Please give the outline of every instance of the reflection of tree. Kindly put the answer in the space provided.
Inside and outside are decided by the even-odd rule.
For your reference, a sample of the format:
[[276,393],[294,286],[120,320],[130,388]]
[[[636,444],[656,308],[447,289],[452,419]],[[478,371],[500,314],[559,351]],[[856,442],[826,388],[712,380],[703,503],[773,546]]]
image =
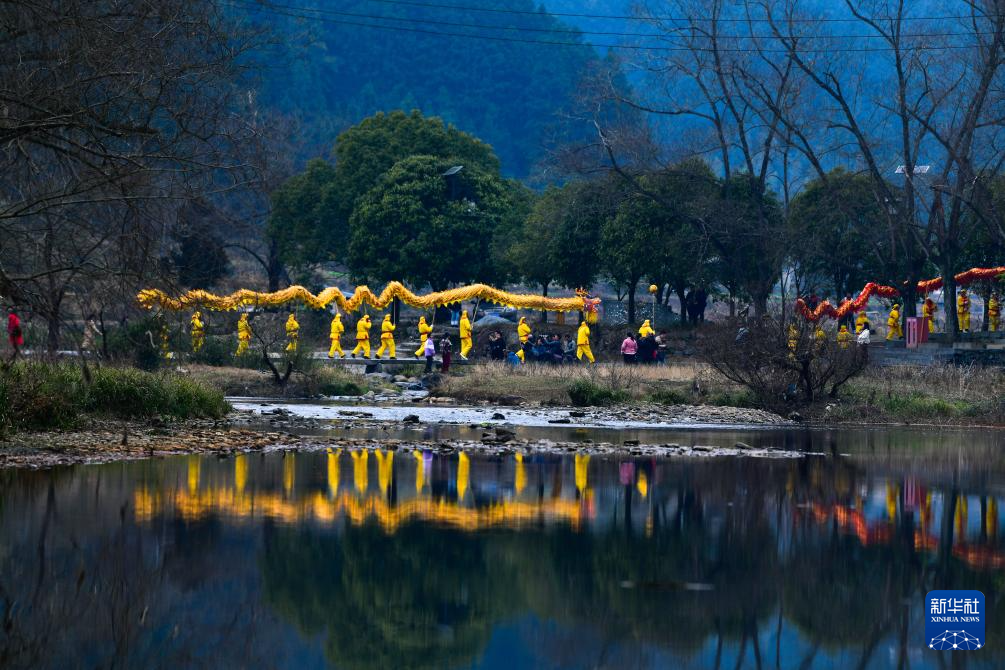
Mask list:
[[262,566],[267,602],[306,634],[325,633],[328,658],[340,668],[445,668],[472,662],[485,647],[494,624],[510,612],[510,573],[486,560],[485,547],[490,537],[407,523],[393,535],[386,535],[374,524],[348,527],[341,537],[284,529],[269,529]]

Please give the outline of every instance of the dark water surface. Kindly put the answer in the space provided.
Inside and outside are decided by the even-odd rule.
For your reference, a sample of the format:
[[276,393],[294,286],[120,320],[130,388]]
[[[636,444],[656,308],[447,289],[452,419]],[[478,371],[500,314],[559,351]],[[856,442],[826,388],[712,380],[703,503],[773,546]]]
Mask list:
[[[635,460],[566,455],[500,456],[340,450],[258,453],[223,459],[196,456],[41,471],[0,472],[0,667],[516,668],[1005,668],[1005,550],[1000,503],[1005,494],[1002,439],[991,431],[943,432],[852,431],[780,438],[792,444],[833,444],[844,457]],[[922,601],[928,589],[979,589],[988,599],[987,645],[978,652],[933,652],[925,648]],[[734,434],[708,432],[701,442],[731,447]]]

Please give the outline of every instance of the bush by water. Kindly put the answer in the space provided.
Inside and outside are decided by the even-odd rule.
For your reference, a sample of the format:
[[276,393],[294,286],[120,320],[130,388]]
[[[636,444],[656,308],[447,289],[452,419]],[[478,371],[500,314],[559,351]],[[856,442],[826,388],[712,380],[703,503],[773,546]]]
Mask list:
[[172,374],[147,372],[133,368],[104,367],[91,370],[91,382],[87,384],[80,366],[68,363],[56,364],[21,361],[0,372],[0,432],[27,430],[71,428],[85,415],[133,419],[164,415],[179,418],[219,418],[229,410],[222,393],[198,382]]

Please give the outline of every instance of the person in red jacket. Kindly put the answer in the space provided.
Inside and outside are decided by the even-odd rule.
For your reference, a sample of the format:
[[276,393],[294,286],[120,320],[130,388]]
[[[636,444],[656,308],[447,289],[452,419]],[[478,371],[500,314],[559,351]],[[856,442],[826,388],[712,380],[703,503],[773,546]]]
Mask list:
[[12,361],[16,358],[24,344],[24,338],[20,320],[15,312],[14,307],[9,307],[8,312],[7,329],[9,342],[13,350]]

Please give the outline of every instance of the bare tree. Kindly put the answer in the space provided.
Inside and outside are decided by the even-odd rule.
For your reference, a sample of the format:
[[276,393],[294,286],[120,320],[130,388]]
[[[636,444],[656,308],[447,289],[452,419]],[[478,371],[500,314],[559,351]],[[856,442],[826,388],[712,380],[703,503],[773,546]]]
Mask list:
[[47,322],[50,351],[58,346],[61,314],[67,297],[111,276],[145,279],[159,268],[174,208],[187,199],[224,193],[248,183],[254,171],[240,151],[257,129],[245,120],[240,84],[251,60],[247,54],[262,41],[262,34],[238,24],[215,2],[113,0],[13,0],[0,3],[0,37],[6,57],[0,65],[0,156],[3,186],[0,201],[0,295],[28,305]]
[[[1000,0],[965,0],[959,3],[963,16],[934,24],[911,21],[910,4],[899,0],[844,1],[845,12],[856,21],[859,50],[869,56],[849,58],[846,53],[828,52],[820,42],[829,36],[817,23],[806,21],[800,0],[748,0],[747,9],[768,25],[770,34],[761,41],[785,53],[811,84],[803,94],[801,105],[818,107],[826,115],[828,132],[815,141],[794,144],[823,180],[826,158],[848,145],[854,149],[853,166],[871,177],[876,199],[888,214],[886,263],[904,280],[905,312],[916,313],[915,283],[922,278],[928,262],[939,268],[944,276],[948,331],[956,333],[954,273],[958,272],[963,249],[978,224],[992,226],[1000,237],[1005,231],[1000,220],[995,219],[985,177],[999,173],[1002,166],[1002,60],[1005,55],[1005,4]],[[799,129],[799,118],[782,114],[789,128]],[[903,174],[902,185],[894,186],[894,173]]]

